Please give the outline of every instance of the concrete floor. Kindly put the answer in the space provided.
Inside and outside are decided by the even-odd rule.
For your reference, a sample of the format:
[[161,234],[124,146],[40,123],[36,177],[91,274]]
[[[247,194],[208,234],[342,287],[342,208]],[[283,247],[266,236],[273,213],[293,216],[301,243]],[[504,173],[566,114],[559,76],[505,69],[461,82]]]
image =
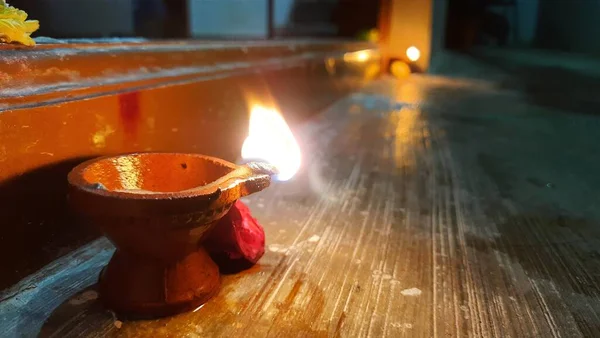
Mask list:
[[458,163],[466,167],[477,168],[493,181],[500,197],[512,200],[524,213],[538,213],[547,217],[560,217],[596,222],[600,221],[600,170],[598,129],[600,124],[600,62],[591,63],[587,58],[588,73],[573,64],[582,64],[582,60],[563,54],[532,52],[533,56],[523,51],[505,53],[479,53],[479,57],[443,55],[441,65],[434,71],[439,75],[460,79],[467,87],[438,86],[433,88],[428,115],[432,122],[444,129]]
[[[465,238],[467,245],[484,255],[506,255],[515,270],[522,269],[529,280],[544,286],[545,290],[537,292],[544,307],[549,320],[540,327],[541,331],[530,331],[527,336],[577,336],[594,337],[600,334],[600,205],[600,147],[598,133],[600,126],[600,63],[563,54],[543,53],[480,51],[474,56],[444,55],[435,72],[444,77],[438,85],[428,85],[425,114],[434,131],[446,142],[456,168],[470,225]],[[513,277],[514,288],[519,289],[518,278]],[[432,78],[423,78],[424,83],[432,82]]]

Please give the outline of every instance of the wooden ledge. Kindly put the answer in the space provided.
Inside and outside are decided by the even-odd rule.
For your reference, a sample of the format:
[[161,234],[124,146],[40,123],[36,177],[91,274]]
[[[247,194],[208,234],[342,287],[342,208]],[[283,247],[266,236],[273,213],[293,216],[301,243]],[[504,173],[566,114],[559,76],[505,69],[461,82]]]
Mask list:
[[127,42],[122,43],[59,43],[40,44],[34,48],[0,46],[0,59],[5,61],[0,66],[0,85],[4,88],[0,93],[0,111],[24,108],[39,105],[81,99],[99,95],[112,94],[124,89],[142,89],[160,85],[199,80],[219,74],[229,74],[283,66],[288,67],[308,59],[337,57],[350,51],[374,49],[373,44],[342,41],[313,41],[309,40],[289,41],[217,42],[204,41],[143,42]]

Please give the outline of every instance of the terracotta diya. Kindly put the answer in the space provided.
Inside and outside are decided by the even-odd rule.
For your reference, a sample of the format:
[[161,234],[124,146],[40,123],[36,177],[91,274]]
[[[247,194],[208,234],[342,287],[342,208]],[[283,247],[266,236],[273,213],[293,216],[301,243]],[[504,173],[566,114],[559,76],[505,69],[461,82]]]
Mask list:
[[220,283],[219,270],[205,250],[202,243],[208,232],[239,198],[262,190],[269,186],[271,177],[276,171],[273,166],[263,163],[253,162],[240,166],[216,158],[195,154],[169,153],[138,153],[95,159],[80,164],[71,171],[68,177],[70,187],[69,200],[73,208],[81,214],[87,222],[99,227],[118,249],[100,275],[99,286],[101,297],[106,306],[122,315],[138,317],[152,317],[169,315],[193,309],[201,305],[217,293]]

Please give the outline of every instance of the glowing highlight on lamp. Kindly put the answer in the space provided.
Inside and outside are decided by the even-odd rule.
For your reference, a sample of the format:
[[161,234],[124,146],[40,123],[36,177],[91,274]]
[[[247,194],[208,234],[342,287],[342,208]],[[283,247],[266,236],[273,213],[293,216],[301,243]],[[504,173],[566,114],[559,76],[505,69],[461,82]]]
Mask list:
[[282,115],[276,109],[268,108],[258,105],[251,107],[249,127],[249,134],[243,144],[241,152],[241,158],[249,160],[263,160],[275,166],[279,171],[276,179],[282,181],[286,181],[292,178],[296,174],[300,167],[301,161],[301,154],[300,149],[290,129]]
[[420,50],[416,47],[415,46],[411,46],[406,50],[406,54],[409,60],[413,62],[418,61],[421,55],[421,54]]
[[143,179],[140,175],[140,162],[138,157],[134,156],[131,157],[128,156],[124,157],[119,157],[114,160],[115,166],[118,172],[120,182],[123,190],[137,190],[141,189],[143,183]]

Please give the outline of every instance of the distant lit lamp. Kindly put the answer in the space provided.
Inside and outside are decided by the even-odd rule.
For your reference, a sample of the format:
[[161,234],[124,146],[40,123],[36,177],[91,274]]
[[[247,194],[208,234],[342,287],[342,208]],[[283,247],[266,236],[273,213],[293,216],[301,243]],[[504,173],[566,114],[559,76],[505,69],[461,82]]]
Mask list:
[[390,67],[390,72],[394,77],[398,78],[402,78],[406,77],[411,74],[411,69],[409,65],[405,62],[400,60],[395,60],[391,62]]
[[405,77],[412,73],[413,69],[415,66],[413,63],[419,60],[421,56],[421,52],[418,48],[414,46],[409,46],[406,51],[406,57],[409,62],[405,62],[400,60],[394,60],[390,65],[390,73],[396,77],[399,78]]
[[417,47],[413,46],[409,46],[411,47],[407,48],[406,53],[407,58],[412,62],[414,62],[418,61],[421,55],[421,54],[420,50]]

